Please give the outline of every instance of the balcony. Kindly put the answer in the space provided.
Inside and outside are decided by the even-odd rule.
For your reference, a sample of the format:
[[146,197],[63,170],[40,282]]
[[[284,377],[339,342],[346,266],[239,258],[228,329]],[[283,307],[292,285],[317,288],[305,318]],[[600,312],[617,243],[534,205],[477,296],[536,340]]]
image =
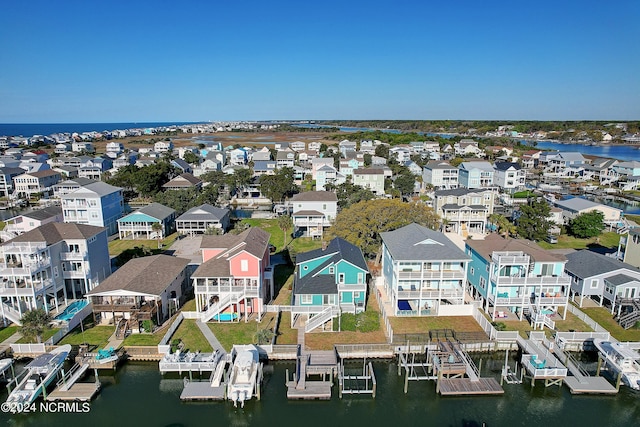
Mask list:
[[51,265],[50,258],[39,260],[33,260],[22,262],[14,262],[0,263],[0,276],[6,277],[19,276],[30,276],[36,272],[45,269]]
[[195,294],[217,294],[219,295],[231,293],[239,293],[244,294],[245,297],[259,297],[260,291],[257,286],[240,286],[218,285],[195,285]]
[[437,290],[426,288],[428,289],[416,290],[401,290],[399,289],[395,291],[398,300],[435,299],[456,299],[463,298],[464,294],[464,290],[462,288],[454,289],[445,289]]
[[461,280],[465,280],[465,274],[464,270],[460,269],[456,269],[454,270],[433,270],[411,271],[400,271],[397,273],[398,279],[402,280],[419,279],[431,280],[438,279]]
[[570,286],[571,282],[571,278],[567,275],[541,276],[518,277],[506,276],[498,276],[492,273],[491,277],[491,281],[499,286],[532,286],[549,285]]
[[64,252],[60,253],[60,259],[63,261],[82,261],[87,259],[87,253],[86,251],[78,252],[75,251],[71,252]]
[[63,271],[63,277],[66,279],[83,279],[88,278],[89,275],[86,271],[82,270],[71,270],[69,271]]
[[300,217],[294,217],[294,225],[298,227],[330,227],[331,223],[323,219],[307,219]]
[[492,260],[495,264],[508,265],[528,265],[530,261],[529,255],[524,254],[520,252],[493,252],[492,256]]

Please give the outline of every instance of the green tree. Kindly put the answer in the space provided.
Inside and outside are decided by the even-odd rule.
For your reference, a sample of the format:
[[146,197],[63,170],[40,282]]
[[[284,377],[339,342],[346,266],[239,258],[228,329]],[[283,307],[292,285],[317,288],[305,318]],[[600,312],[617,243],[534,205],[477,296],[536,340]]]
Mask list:
[[584,213],[577,216],[570,221],[570,230],[571,234],[579,238],[591,238],[600,235],[604,229],[604,214],[600,211],[593,211]]
[[381,144],[375,147],[375,155],[379,157],[381,157],[387,159],[389,158],[389,146],[385,144]]
[[339,185],[328,184],[326,187],[328,191],[335,191],[338,201],[338,206],[342,209],[347,208],[356,203],[363,201],[375,199],[376,195],[370,189],[355,185],[349,180],[348,181]]
[[405,203],[397,199],[377,199],[357,203],[341,211],[337,216],[334,224],[329,230],[330,237],[341,237],[359,247],[367,257],[374,258],[381,246],[380,232],[391,231],[413,222],[434,229],[439,225],[440,219],[433,209],[421,203]]
[[542,198],[531,198],[526,205],[520,206],[520,214],[517,220],[517,233],[523,238],[530,240],[542,240],[548,235],[551,224],[549,219],[550,213],[550,207]]
[[53,318],[43,308],[39,308],[37,309],[31,310],[24,313],[21,319],[22,324],[19,329],[19,332],[26,338],[30,340],[36,339],[37,343],[41,343],[44,332],[51,329],[50,324]]
[[367,153],[363,155],[363,158],[364,166],[367,167],[371,166],[372,162],[372,155],[368,153]]
[[259,345],[263,345],[270,344],[275,334],[271,329],[265,328],[267,329],[261,329],[257,331],[254,337],[255,342]]
[[402,173],[396,177],[393,186],[403,195],[409,195],[414,193],[415,185],[415,176],[409,172],[407,173]]
[[287,215],[282,215],[280,216],[279,216],[277,221],[278,223],[278,227],[283,231],[284,237],[284,247],[288,246],[287,245],[287,230],[293,227],[293,222],[291,216]]
[[190,164],[199,164],[201,159],[200,156],[199,156],[194,153],[190,151],[186,151],[183,157],[184,161]]
[[273,175],[262,175],[259,179],[260,190],[263,195],[273,201],[283,201],[286,196],[290,196],[298,191],[297,187],[294,182],[294,172],[292,168],[285,167],[280,169]]

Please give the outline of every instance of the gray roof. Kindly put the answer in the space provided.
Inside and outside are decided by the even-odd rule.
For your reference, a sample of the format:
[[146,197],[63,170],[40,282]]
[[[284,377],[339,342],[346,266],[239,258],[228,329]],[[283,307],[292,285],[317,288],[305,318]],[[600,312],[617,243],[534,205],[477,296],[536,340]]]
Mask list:
[[25,173],[25,170],[21,168],[7,167],[3,167],[1,168],[0,169],[0,174],[3,175],[20,175]]
[[294,195],[291,199],[292,202],[309,201],[337,201],[337,197],[335,193],[330,192],[326,191],[309,191],[307,192],[299,193]]
[[464,188],[455,188],[457,189],[439,190],[435,191],[435,197],[444,196],[461,196],[474,193],[482,193],[488,191],[492,191],[491,189],[485,188],[470,189]]
[[610,283],[615,286],[626,284],[634,281],[638,281],[639,279],[634,278],[624,274],[616,274],[616,275],[606,278],[606,280]]
[[587,250],[581,250],[566,255],[568,261],[565,267],[565,270],[582,279],[619,270],[624,269],[640,273],[640,269],[636,268],[631,265],[603,255]]
[[98,181],[87,178],[78,177],[78,178],[69,179],[64,181],[62,181],[54,186],[59,187],[68,186],[72,184],[76,184],[80,187],[81,187],[94,183],[98,182]]
[[111,194],[123,190],[119,187],[115,187],[103,182],[95,182],[90,184],[86,185],[71,193],[62,196],[62,198],[74,198],[81,194],[85,194],[90,192],[98,195],[99,196],[103,196]]
[[58,206],[51,206],[45,208],[22,214],[22,216],[38,220],[44,220],[58,215],[62,215],[62,208]]
[[494,171],[494,167],[489,162],[485,161],[469,161],[467,162],[463,162],[458,166],[460,167],[457,168],[466,170],[479,169],[492,172]]
[[437,169],[458,169],[447,162],[443,161],[432,160],[434,161],[430,161],[423,167],[426,169],[432,169],[430,170]]
[[494,167],[497,170],[505,171],[511,168],[515,169],[516,170],[521,170],[521,166],[517,163],[511,162],[495,162]]
[[18,236],[6,242],[6,244],[14,242],[45,242],[48,246],[67,239],[76,239],[85,240],[98,234],[106,230],[102,227],[72,223],[62,223],[52,222],[40,226],[32,230]]
[[470,258],[442,233],[414,223],[393,231],[381,233],[382,239],[395,261],[406,260],[435,260],[452,261],[469,260]]
[[95,295],[107,292],[120,291],[125,291],[158,296],[184,271],[191,260],[165,255],[154,255],[150,256],[137,258],[132,259],[104,280],[86,295]]
[[516,252],[520,251],[529,255],[535,262],[554,262],[567,261],[563,254],[556,254],[543,249],[533,241],[522,239],[506,239],[496,234],[490,234],[481,240],[466,240],[464,243],[475,251],[487,261],[491,262],[493,252]]
[[[557,201],[556,200],[555,205],[565,210],[574,211],[580,211],[596,207],[602,206],[604,205],[594,202],[579,197],[575,197],[570,199]],[[617,209],[612,207],[608,207],[612,209]]]
[[584,161],[585,159],[581,153],[579,152],[559,152],[557,155],[561,157],[563,159],[570,162],[577,161]]
[[204,204],[190,209],[186,212],[178,217],[177,221],[203,220],[207,218],[212,218],[217,220],[221,220],[230,213],[229,209],[215,207],[208,204]]
[[175,210],[167,206],[154,202],[144,207],[140,208],[137,212],[143,213],[152,217],[158,219],[162,220],[175,213]]

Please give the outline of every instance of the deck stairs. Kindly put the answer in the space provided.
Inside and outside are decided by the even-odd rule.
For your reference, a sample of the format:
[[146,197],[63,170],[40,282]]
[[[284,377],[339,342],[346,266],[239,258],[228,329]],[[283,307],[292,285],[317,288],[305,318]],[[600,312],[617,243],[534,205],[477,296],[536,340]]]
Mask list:
[[340,309],[332,306],[328,306],[319,313],[311,317],[307,322],[304,327],[306,333],[310,332],[328,321],[332,319],[340,314]]
[[211,387],[217,387],[221,386],[225,374],[225,370],[227,363],[228,359],[226,353],[218,360],[218,364],[211,378]]
[[80,362],[75,364],[69,371],[64,374],[63,378],[59,380],[57,384],[57,388],[62,391],[67,391],[82,377],[89,367],[90,365],[86,359],[84,359]]
[[117,339],[125,339],[129,330],[129,321],[123,318],[119,320],[119,321],[116,328],[116,332],[115,335]]
[[1,302],[3,313],[4,311],[4,317],[14,323],[18,325],[22,325],[21,321],[21,317],[20,313],[8,304],[4,302]]
[[201,315],[201,322],[207,322],[227,308],[231,304],[239,302],[244,296],[244,292],[233,292],[227,294],[216,303],[214,304],[206,311]]
[[626,314],[622,315],[617,319],[620,326],[625,329],[629,329],[635,325],[636,323],[640,321],[640,301],[634,300],[632,303],[633,311]]

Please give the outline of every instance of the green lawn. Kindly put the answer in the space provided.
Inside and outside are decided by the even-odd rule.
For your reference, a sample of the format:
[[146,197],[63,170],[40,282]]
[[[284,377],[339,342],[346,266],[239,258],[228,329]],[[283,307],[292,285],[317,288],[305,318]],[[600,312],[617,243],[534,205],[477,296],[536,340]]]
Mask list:
[[[277,252],[281,251],[284,247],[284,234],[282,230],[278,227],[277,219],[243,219],[241,222],[249,225],[253,227],[259,227],[271,234],[269,242],[275,246]],[[287,244],[291,240],[289,236],[287,239]],[[288,234],[292,232],[292,230],[287,230]]]
[[598,245],[609,248],[617,248],[621,236],[614,232],[603,232],[600,236],[587,239],[579,239],[575,237],[567,235],[562,235],[558,237],[558,243],[552,244],[542,241],[538,242],[539,246],[545,249],[565,249],[569,248],[576,249],[585,249],[590,245]]
[[7,224],[3,221],[0,221],[0,231],[3,230],[6,225]]
[[638,224],[640,224],[640,215],[637,215],[625,214],[625,218],[626,218]]
[[66,344],[75,345],[79,345],[86,342],[87,343],[98,348],[104,348],[108,342],[109,339],[115,330],[115,326],[103,326],[97,326],[89,327],[85,326],[84,334],[79,326],[68,334],[60,341],[60,345]]
[[[109,254],[112,256],[117,256],[128,249],[132,249],[135,247],[148,247],[154,254],[162,252],[164,249],[158,249],[158,240],[118,240],[120,239],[111,241],[108,243],[109,249]],[[177,237],[177,233],[173,233],[160,241],[165,249],[169,247],[174,243]]]
[[4,341],[14,334],[18,331],[18,326],[12,325],[9,326],[4,328],[0,330],[0,343]]
[[230,351],[234,344],[253,344],[255,341],[255,335],[259,329],[263,329],[266,327],[261,323],[253,321],[246,322],[242,321],[240,322],[211,322],[207,324],[226,351]]
[[196,311],[196,302],[195,297],[194,299],[188,300],[181,308],[182,311]]
[[122,345],[126,347],[127,346],[157,346],[163,338],[166,331],[162,331],[162,333],[153,334],[145,333],[139,334],[141,333],[132,334],[125,338]]
[[291,325],[291,312],[281,312],[280,314],[281,316],[276,339],[276,344],[281,344],[292,345],[297,344],[297,329],[292,329],[290,325]]
[[603,327],[610,332],[613,337],[620,341],[640,341],[640,329],[636,328],[632,328],[627,330],[623,329],[613,318],[613,316],[610,311],[603,307],[595,307],[593,308],[581,308],[582,311]]
[[[42,342],[44,342],[48,339],[52,337],[54,335],[59,331],[59,328],[52,328],[48,330],[47,330],[43,333],[42,340]],[[29,339],[26,337],[21,337],[17,342],[17,343],[22,344],[30,344],[37,343],[37,338]]]
[[293,283],[293,267],[289,265],[276,265],[274,273],[274,285],[277,304],[284,305],[290,304],[290,297],[291,289],[289,289]]
[[213,350],[211,346],[202,333],[196,324],[196,320],[192,319],[184,319],[178,328],[171,338],[170,342],[178,338],[184,343],[185,349],[193,352],[197,351],[206,352],[212,352]]

